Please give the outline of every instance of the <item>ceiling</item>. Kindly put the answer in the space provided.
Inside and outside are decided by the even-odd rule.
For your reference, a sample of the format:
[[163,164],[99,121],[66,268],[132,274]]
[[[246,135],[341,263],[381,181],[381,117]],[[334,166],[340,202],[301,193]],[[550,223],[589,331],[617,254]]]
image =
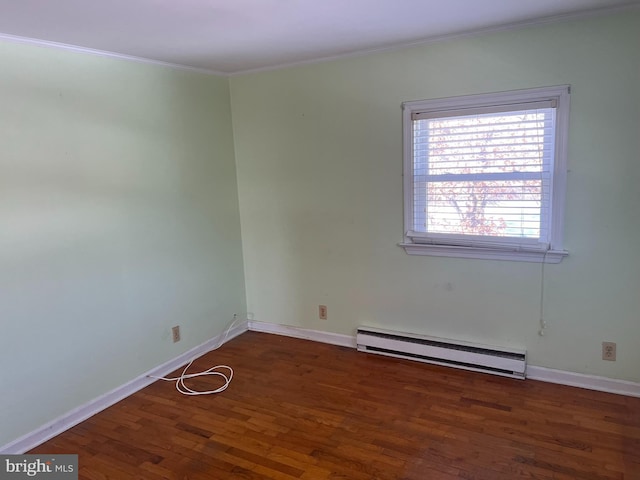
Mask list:
[[0,0],[0,31],[5,39],[16,40],[14,36],[59,43],[223,73],[233,73],[279,66],[404,45],[459,34],[532,22],[562,16],[639,4],[639,0],[322,0]]

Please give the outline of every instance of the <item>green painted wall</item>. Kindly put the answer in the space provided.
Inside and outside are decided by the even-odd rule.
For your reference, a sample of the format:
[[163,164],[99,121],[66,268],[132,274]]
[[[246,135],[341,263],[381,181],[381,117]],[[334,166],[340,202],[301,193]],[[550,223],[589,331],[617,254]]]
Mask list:
[[[496,33],[312,65],[226,78],[24,45],[0,43],[0,350],[4,389],[0,401],[1,446],[220,333],[235,312],[251,311],[257,320],[348,334],[361,324],[526,348],[534,365],[640,382],[640,257],[636,252],[640,229],[640,15],[637,11]],[[542,268],[539,264],[408,256],[397,244],[402,238],[401,105],[402,101],[562,84],[573,88],[565,238],[570,257],[544,270],[546,337],[537,336]],[[618,362],[600,361],[600,341],[618,342]],[[184,340],[173,345],[169,328],[180,323]],[[317,319],[317,304],[327,304],[329,320]]]
[[[228,80],[195,73],[25,45],[0,43],[0,341],[3,391],[0,400],[0,446],[77,407],[222,332],[234,313],[246,311]],[[170,327],[181,324],[182,342],[172,344]]]
[[[640,13],[636,11],[481,35],[394,51],[230,78],[248,308],[256,320],[349,334],[362,324],[487,343],[525,347],[534,365],[640,382],[640,256],[638,252],[640,223]],[[572,84],[572,97],[565,244],[571,255],[559,265],[547,265],[544,272],[546,337],[537,336],[540,306],[541,264],[409,256],[396,244],[403,238],[401,102],[405,101],[553,85]],[[618,360],[614,363],[601,361],[601,341],[618,342]],[[317,304],[327,304],[329,320],[318,320]]]

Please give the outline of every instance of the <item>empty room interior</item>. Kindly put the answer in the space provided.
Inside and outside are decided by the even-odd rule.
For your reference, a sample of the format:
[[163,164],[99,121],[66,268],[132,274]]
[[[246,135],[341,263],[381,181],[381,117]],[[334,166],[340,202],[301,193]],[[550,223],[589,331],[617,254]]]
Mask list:
[[[4,391],[0,398],[0,454],[77,455],[80,479],[458,479],[639,480],[640,476],[640,26],[639,2],[575,0],[551,2],[458,1],[445,8],[434,2],[382,2],[387,11],[362,1],[309,6],[302,2],[150,2],[114,2],[110,9],[73,1],[16,3],[2,0],[0,24],[0,350]],[[183,396],[172,380],[195,358],[188,374],[224,364],[219,374],[184,380],[189,389],[219,393]],[[183,29],[164,31],[143,14],[156,10]],[[219,27],[230,36],[214,42],[204,33]],[[397,16],[406,20],[405,37],[398,36]]]

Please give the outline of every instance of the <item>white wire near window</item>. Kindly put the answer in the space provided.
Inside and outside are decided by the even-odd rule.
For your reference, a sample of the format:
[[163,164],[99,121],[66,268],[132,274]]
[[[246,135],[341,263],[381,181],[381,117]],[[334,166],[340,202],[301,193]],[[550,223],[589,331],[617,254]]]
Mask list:
[[566,137],[568,126],[569,86],[562,86],[483,95],[478,95],[404,103],[405,237],[402,245],[409,254],[438,255],[557,262],[567,253],[562,248],[563,203],[566,178]]

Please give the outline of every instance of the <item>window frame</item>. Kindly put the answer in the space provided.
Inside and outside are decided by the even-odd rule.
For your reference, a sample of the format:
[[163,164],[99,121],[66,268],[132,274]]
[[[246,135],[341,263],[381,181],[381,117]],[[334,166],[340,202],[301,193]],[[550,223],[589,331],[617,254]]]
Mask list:
[[[570,101],[570,85],[553,86],[484,94],[479,94],[406,102],[402,103],[403,113],[403,162],[404,184],[404,231],[403,240],[399,245],[404,248],[407,254],[520,261],[546,263],[559,263],[568,253],[563,247],[564,210],[567,170],[567,155]],[[514,112],[521,103],[553,101],[556,106],[555,140],[551,187],[549,248],[545,250],[535,246],[520,245],[516,247],[495,241],[495,237],[475,237],[470,235],[467,244],[461,244],[458,238],[451,237],[448,243],[446,234],[417,234],[413,231],[414,183],[413,118],[414,114],[426,114],[437,117],[439,112],[446,116],[447,112],[468,110],[474,111],[507,107],[514,104]]]

